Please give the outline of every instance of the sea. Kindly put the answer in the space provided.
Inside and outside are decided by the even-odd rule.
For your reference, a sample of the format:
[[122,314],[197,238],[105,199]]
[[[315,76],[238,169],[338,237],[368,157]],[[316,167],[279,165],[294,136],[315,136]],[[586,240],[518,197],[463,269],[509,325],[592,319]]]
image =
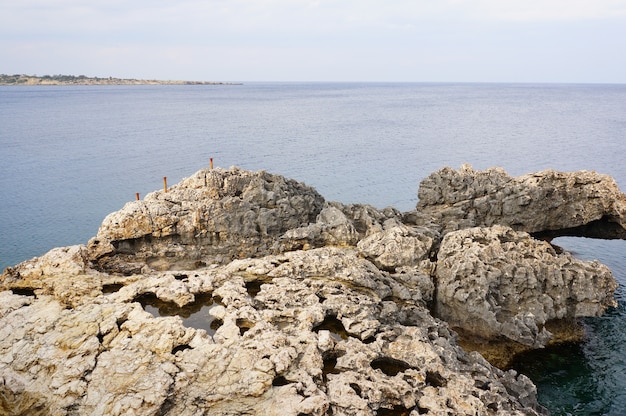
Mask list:
[[[44,253],[55,247],[84,244],[95,235],[104,217],[135,198],[163,187],[164,176],[171,185],[213,162],[215,166],[268,171],[301,181],[316,188],[327,200],[348,203],[366,203],[381,208],[392,206],[404,212],[415,208],[419,181],[446,165],[457,169],[465,162],[480,170],[498,165],[514,176],[547,169],[563,171],[590,170],[611,175],[626,192],[626,85],[587,84],[356,83],[244,83],[240,85],[116,86],[0,86],[0,270]],[[555,415],[620,415],[626,412],[626,242],[567,237],[553,241],[581,259],[597,259],[611,268],[620,285],[616,295],[619,305],[602,317],[585,319],[586,335],[584,342],[541,350],[518,359],[515,369],[528,375],[537,385],[539,401]]]

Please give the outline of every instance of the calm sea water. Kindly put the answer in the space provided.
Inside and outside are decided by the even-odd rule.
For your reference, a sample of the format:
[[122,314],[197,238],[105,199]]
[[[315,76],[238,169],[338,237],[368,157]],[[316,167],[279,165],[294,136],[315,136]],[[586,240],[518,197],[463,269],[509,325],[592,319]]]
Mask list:
[[[584,169],[611,174],[626,191],[626,85],[434,84],[300,84],[252,83],[238,86],[136,86],[0,87],[0,268],[10,266],[56,247],[84,243],[94,236],[103,218],[140,194],[160,189],[165,175],[170,185],[208,165],[211,156],[216,166],[264,170],[294,178],[314,187],[329,200],[370,203],[380,208],[390,205],[405,211],[415,207],[419,181],[441,167],[471,163],[477,170],[499,165],[514,176],[548,168],[566,171]],[[539,386],[540,400],[556,414],[621,414],[626,408],[626,244],[622,241],[602,241],[569,238],[556,241],[583,258],[596,258],[610,266],[620,283],[620,306],[602,318],[587,320],[589,337],[586,343],[528,358],[523,368]]]

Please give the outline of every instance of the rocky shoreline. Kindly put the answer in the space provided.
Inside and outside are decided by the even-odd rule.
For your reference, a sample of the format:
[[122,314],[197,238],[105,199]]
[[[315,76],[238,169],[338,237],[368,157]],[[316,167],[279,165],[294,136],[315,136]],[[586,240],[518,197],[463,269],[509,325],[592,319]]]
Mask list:
[[44,255],[6,269],[0,279],[0,413],[10,415],[327,415],[512,415],[540,415],[549,413],[536,401],[536,388],[528,378],[504,367],[503,354],[545,346],[556,338],[578,336],[577,318],[600,315],[615,303],[613,295],[617,285],[609,269],[597,262],[579,261],[546,241],[557,235],[626,238],[626,197],[609,176],[583,171],[568,173],[548,171],[512,178],[500,169],[477,171],[466,165],[458,170],[443,168],[420,183],[417,208],[408,212],[326,201],[315,189],[282,176],[238,169],[203,169],[166,190],[153,192],[105,218],[96,236],[86,244],[54,249]]
[[240,83],[204,81],[166,80],[129,79],[110,77],[87,77],[83,75],[76,76],[70,75],[46,75],[42,76],[19,74],[12,75],[0,74],[0,86],[29,86],[40,85],[44,86],[59,85],[241,85]]

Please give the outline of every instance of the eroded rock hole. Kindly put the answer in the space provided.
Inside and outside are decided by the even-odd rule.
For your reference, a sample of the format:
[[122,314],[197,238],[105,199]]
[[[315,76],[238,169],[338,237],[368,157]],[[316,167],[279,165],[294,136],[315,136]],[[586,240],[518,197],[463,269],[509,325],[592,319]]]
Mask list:
[[[111,242],[115,249],[115,254],[128,254],[133,255],[137,250],[137,246],[140,246],[142,242],[142,238],[131,239],[128,239],[115,241]],[[150,235],[143,237],[143,239],[150,243],[151,239]]]
[[390,409],[386,408],[382,408],[378,409],[377,413],[377,416],[407,416],[410,414],[411,410],[405,407],[400,405],[397,405]]
[[174,277],[177,280],[184,280],[188,279],[188,275],[186,274],[175,274]]
[[320,303],[323,303],[327,298],[320,294],[316,294],[316,295],[318,298]]
[[379,369],[385,374],[389,376],[394,376],[401,372],[405,371],[410,368],[411,368],[409,364],[403,361],[388,357],[381,357],[373,360],[370,364],[373,369]]
[[547,230],[531,233],[534,238],[546,241],[550,241],[555,238],[560,237],[582,237],[602,239],[626,239],[626,231],[619,223],[616,219],[604,214],[602,218],[590,222],[576,227],[553,230]]
[[336,367],[337,363],[337,359],[340,354],[338,353],[328,353],[323,356],[322,378],[325,384],[328,380],[328,374],[339,374],[340,372]]
[[35,289],[33,288],[28,288],[24,287],[26,288],[14,288],[10,289],[12,293],[16,295],[27,296],[36,296],[35,293]]
[[376,341],[376,337],[375,336],[371,336],[363,340],[363,343],[366,344],[370,344]]
[[250,297],[254,298],[260,292],[261,288],[261,286],[264,282],[256,280],[254,281],[246,282],[245,284],[246,290]]
[[240,331],[240,335],[244,334],[255,325],[255,323],[246,319],[242,318],[240,318],[236,320],[236,325],[239,327]]
[[159,299],[152,293],[144,293],[133,300],[139,302],[145,310],[150,313],[155,317],[176,316],[180,316],[185,326],[204,330],[211,335],[215,334],[215,330],[221,326],[221,321],[216,323],[216,319],[210,315],[209,311],[220,304],[221,300],[217,297],[213,297],[207,293],[195,294],[195,301],[182,307],[172,302],[166,302]]
[[476,379],[474,383],[475,387],[484,391],[485,391],[489,390],[491,386],[491,382],[489,381],[485,381]]
[[354,383],[350,383],[349,385],[355,392],[359,397],[362,397],[362,390],[358,384]]
[[183,345],[179,345],[173,348],[172,353],[172,354],[176,354],[178,352],[190,349],[192,348],[190,346],[186,344],[181,344]]
[[119,284],[106,284],[102,286],[102,293],[105,294],[110,294],[118,292],[125,285]]
[[419,415],[420,414],[426,414],[430,413],[430,409],[417,406],[416,409]]
[[333,338],[338,341],[343,340],[347,340],[349,336],[344,326],[340,320],[335,316],[330,315],[326,317],[321,323],[313,328],[313,332],[318,332],[321,330],[328,330]]
[[278,376],[274,378],[272,382],[272,386],[283,386],[291,383],[283,376]]
[[425,380],[427,385],[439,388],[447,386],[447,381],[439,372],[435,371],[427,371]]
[[116,319],[116,324],[119,332],[120,331],[122,330],[122,326],[128,319],[124,317],[123,317]]

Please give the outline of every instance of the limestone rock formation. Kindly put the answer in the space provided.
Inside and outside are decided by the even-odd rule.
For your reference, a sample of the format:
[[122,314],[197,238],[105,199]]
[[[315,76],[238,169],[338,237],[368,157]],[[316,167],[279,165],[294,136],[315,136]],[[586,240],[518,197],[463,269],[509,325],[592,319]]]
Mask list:
[[[493,367],[479,353],[463,351],[451,326],[480,338],[507,339],[533,347],[544,345],[550,335],[543,326],[550,320],[597,315],[611,304],[615,283],[608,269],[596,262],[581,262],[514,228],[534,232],[570,230],[602,222],[611,237],[622,236],[624,197],[607,178],[579,173],[530,175],[520,182],[497,170],[483,172],[443,170],[422,182],[418,210],[406,213],[358,204],[348,205],[326,201],[314,189],[281,176],[235,169],[202,170],[166,191],[154,192],[108,216],[89,244],[60,248],[5,270],[0,279],[0,414],[69,415],[308,415],[455,414],[534,415],[547,413],[537,402],[535,386],[525,376]],[[548,207],[560,214],[542,213]]]
[[139,272],[145,263],[154,268],[171,266],[169,259],[176,257],[183,269],[196,262],[201,263],[206,256],[211,257],[211,261],[227,262],[233,259],[270,254],[272,242],[288,230],[304,226],[314,221],[324,205],[324,198],[313,189],[303,184],[261,171],[251,172],[233,168],[225,170],[219,168],[214,170],[204,169],[164,191],[157,191],[149,194],[142,200],[127,203],[122,210],[111,214],[104,219],[96,237],[90,244],[90,248],[106,246],[110,248],[108,252],[100,249],[99,267],[104,270],[117,271],[128,274]]
[[459,170],[443,168],[422,181],[419,188],[417,211],[445,227],[446,231],[478,226],[507,225],[517,230],[540,234],[550,237],[561,235],[572,235],[599,238],[626,238],[626,197],[618,188],[614,180],[609,176],[587,171],[566,173],[549,170],[513,178],[500,168],[495,168],[484,171],[475,171],[467,164]]
[[494,226],[489,228],[471,228],[449,233],[444,237],[439,251],[435,278],[437,282],[437,316],[447,321],[452,327],[461,328],[474,336],[492,340],[501,335],[525,345],[536,347],[544,347],[551,335],[544,327],[546,321],[558,319],[570,319],[587,316],[599,316],[610,306],[617,306],[613,296],[617,285],[609,269],[596,261],[588,262],[575,259],[568,253],[558,254],[549,243],[533,239],[528,233],[515,231],[506,226]]
[[[11,415],[26,412],[53,415],[75,414],[102,415],[136,414],[141,415],[251,414],[260,415],[363,415],[387,412],[422,414],[544,414],[535,399],[536,389],[525,376],[495,369],[476,353],[468,354],[455,344],[455,337],[446,323],[431,316],[422,299],[433,295],[427,284],[425,293],[419,293],[419,285],[401,291],[396,288],[411,280],[381,271],[350,248],[322,248],[254,259],[236,260],[226,265],[181,272],[153,272],[139,276],[107,275],[94,272],[90,279],[80,273],[67,277],[64,272],[76,265],[69,255],[70,266],[59,264],[58,274],[33,260],[29,268],[33,273],[47,269],[47,290],[36,288],[31,293],[0,291],[0,366],[1,390],[0,413]],[[155,317],[143,309],[140,302],[147,295],[169,305],[170,310],[192,304],[204,296],[212,299],[201,316],[202,328],[186,327],[179,316]],[[85,289],[74,293],[72,299],[57,295],[67,279],[84,281]],[[30,284],[43,285],[41,280],[30,280]],[[394,294],[403,302],[393,301]]]
[[396,267],[417,265],[424,261],[428,261],[435,255],[435,249],[440,239],[440,235],[438,231],[427,227],[411,227],[394,221],[391,225],[385,224],[386,225],[383,231],[374,234],[358,242],[357,246],[360,252],[364,257],[370,259],[378,268],[386,270],[394,271]]

